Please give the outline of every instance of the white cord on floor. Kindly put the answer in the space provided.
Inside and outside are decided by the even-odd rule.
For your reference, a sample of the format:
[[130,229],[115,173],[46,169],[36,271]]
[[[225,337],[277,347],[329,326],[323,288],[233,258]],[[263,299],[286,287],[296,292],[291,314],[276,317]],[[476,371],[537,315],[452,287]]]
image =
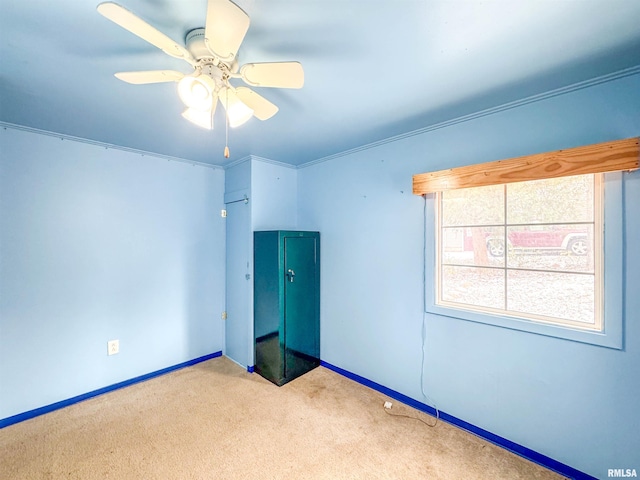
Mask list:
[[433,425],[424,420],[420,418],[405,414],[401,414],[391,413],[390,409],[388,408],[384,408],[383,406],[384,411],[389,415],[392,416],[403,417],[411,419],[417,420],[432,428],[436,426],[438,421],[438,417],[436,417],[436,420]]
[[422,345],[421,368],[420,379],[421,392],[423,397],[426,401],[427,405],[432,404],[436,414],[435,421],[432,425],[420,418],[409,415],[391,413],[391,406],[390,402],[385,402],[383,409],[388,415],[395,416],[404,417],[420,421],[430,427],[434,427],[438,424],[439,418],[439,411],[436,405],[425,392],[424,387],[424,381],[426,349],[426,262],[427,235],[426,216],[426,207],[427,209],[426,195],[423,195],[424,202],[423,213],[423,284],[422,329],[421,333]]
[[422,348],[421,369],[420,380],[421,392],[427,404],[432,403],[436,413],[436,420],[433,426],[434,428],[437,424],[439,419],[439,411],[436,405],[425,392],[424,387],[424,381],[426,349],[426,277],[427,273],[426,262],[427,235],[426,214],[427,203],[426,199],[426,195],[423,195],[424,204],[423,209],[423,286],[422,293],[423,297],[422,316],[422,326],[421,330]]

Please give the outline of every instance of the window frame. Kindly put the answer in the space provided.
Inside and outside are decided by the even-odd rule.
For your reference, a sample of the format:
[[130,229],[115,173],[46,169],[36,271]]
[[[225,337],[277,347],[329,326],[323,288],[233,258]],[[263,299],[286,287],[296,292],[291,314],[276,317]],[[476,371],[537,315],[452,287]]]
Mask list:
[[603,228],[601,261],[602,267],[600,279],[603,323],[601,331],[578,329],[565,325],[538,322],[510,315],[502,315],[490,312],[440,305],[436,301],[436,280],[438,273],[437,246],[438,230],[436,193],[425,194],[425,273],[427,279],[431,278],[434,283],[425,285],[425,312],[455,319],[474,322],[574,341],[617,349],[623,349],[623,260],[624,256],[623,233],[623,181],[621,172],[603,174],[601,181],[603,190],[602,207],[602,224]]

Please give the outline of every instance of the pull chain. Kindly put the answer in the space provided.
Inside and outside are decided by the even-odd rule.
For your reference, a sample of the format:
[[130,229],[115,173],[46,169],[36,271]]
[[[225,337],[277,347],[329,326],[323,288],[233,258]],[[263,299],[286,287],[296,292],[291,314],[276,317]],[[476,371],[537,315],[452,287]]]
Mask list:
[[228,139],[229,121],[228,106],[229,108],[228,99],[228,88],[230,87],[227,87],[226,92],[226,100],[225,117],[226,121],[225,136],[225,141],[224,156],[225,158],[229,158],[230,154],[228,144]]

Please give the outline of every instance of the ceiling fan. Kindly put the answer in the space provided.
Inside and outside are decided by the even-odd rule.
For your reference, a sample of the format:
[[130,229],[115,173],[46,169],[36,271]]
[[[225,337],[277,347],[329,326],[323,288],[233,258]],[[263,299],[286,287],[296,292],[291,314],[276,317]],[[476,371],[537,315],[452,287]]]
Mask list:
[[[266,120],[277,113],[278,107],[248,87],[233,87],[228,79],[238,78],[255,87],[300,88],[304,85],[304,73],[300,62],[250,63],[239,66],[237,53],[250,24],[250,18],[240,7],[228,0],[208,0],[205,27],[192,30],[186,34],[185,47],[174,41],[125,8],[113,2],[104,2],[97,6],[98,13],[160,49],[168,55],[185,60],[193,67],[193,73],[187,74],[172,70],[160,70],[121,72],[114,74],[118,79],[133,84],[147,84],[167,82],[177,82],[178,95],[187,108],[181,115],[195,124],[207,129],[213,129],[213,117],[219,99],[226,111],[227,124],[232,127],[243,124],[253,116],[261,120]],[[224,156],[228,156],[227,148]]]

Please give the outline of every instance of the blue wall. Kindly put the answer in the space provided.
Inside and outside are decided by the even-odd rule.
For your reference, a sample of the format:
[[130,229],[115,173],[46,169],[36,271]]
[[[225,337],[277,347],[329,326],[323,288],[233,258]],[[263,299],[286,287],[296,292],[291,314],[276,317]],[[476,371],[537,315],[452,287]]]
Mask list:
[[252,226],[253,230],[295,230],[297,226],[297,200],[298,196],[297,185],[297,168],[257,159],[253,159],[252,164]]
[[[411,175],[422,172],[640,135],[640,74],[635,74],[431,129],[296,170],[254,158],[223,171],[11,129],[0,132],[0,419],[223,349],[241,365],[252,365],[252,283],[244,275],[252,273],[251,231],[255,228],[297,228],[322,232],[321,359],[428,404],[421,392],[422,322],[427,319],[423,388],[442,411],[597,477],[605,477],[608,468],[635,468],[640,447],[640,296],[636,294],[640,276],[640,172],[624,175],[624,204],[624,349],[615,350],[423,313],[423,199],[411,194]],[[246,192],[251,201],[232,204],[226,221],[220,217],[226,176],[226,194]],[[107,357],[106,341],[120,338],[121,354]],[[224,307],[230,312],[226,326],[219,316]],[[238,323],[229,322],[237,307]],[[431,224],[425,234],[434,235]]]
[[[421,391],[423,299],[423,198],[410,194],[413,174],[640,135],[640,74],[632,75],[504,109],[380,144],[327,161],[310,164],[299,170],[299,228],[322,232],[321,359],[428,404]],[[624,249],[624,350],[617,350],[427,314],[424,372],[424,388],[430,400],[447,413],[599,478],[606,477],[608,468],[638,468],[640,447],[640,298],[637,287],[640,280],[640,171],[624,175],[624,210],[626,229],[620,249]],[[433,225],[426,225],[426,235],[434,236]],[[433,282],[427,277],[427,289]]]
[[[225,202],[233,202],[227,204],[226,231],[226,304],[227,318],[225,322],[225,346],[223,352],[226,356],[245,367],[251,365],[250,330],[252,323],[252,280],[245,277],[252,274],[252,261],[251,216],[252,201],[251,184],[251,161],[248,159],[225,170]],[[248,202],[238,201],[244,197],[248,198]]]
[[[226,304],[227,311],[225,355],[245,367],[252,367],[254,362],[253,295],[253,230],[295,229],[297,224],[297,172],[295,168],[265,159],[249,157],[244,160],[227,168],[225,182],[226,188],[225,201],[230,202],[227,206],[227,255]],[[248,203],[236,202],[246,194],[249,199]]]
[[[4,418],[221,350],[223,345],[224,273],[224,222],[219,213],[223,205],[224,171],[98,146],[10,128],[0,131],[0,418]],[[120,339],[120,354],[107,357],[107,340]]]

